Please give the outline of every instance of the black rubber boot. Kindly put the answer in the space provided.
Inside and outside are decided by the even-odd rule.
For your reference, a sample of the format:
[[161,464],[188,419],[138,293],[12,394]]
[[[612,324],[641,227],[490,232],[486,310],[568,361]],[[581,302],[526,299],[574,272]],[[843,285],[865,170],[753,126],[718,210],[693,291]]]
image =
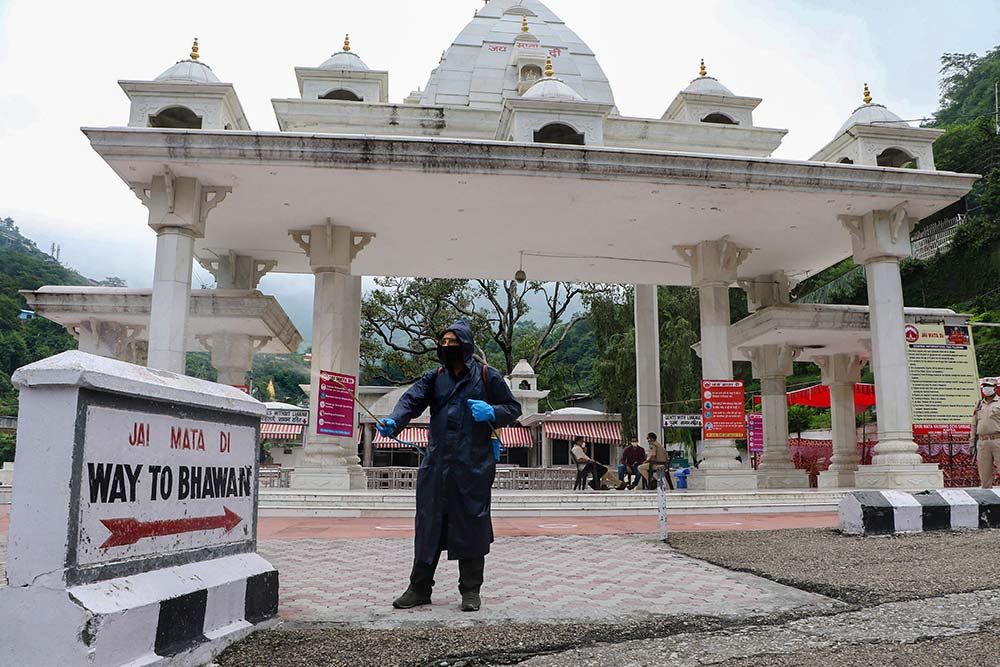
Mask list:
[[461,611],[466,612],[476,612],[480,610],[481,606],[480,590],[483,582],[484,576],[485,558],[465,559],[459,561],[460,576],[459,581],[459,589],[462,596]]
[[429,564],[415,560],[410,577],[410,584],[406,591],[392,603],[395,609],[409,609],[419,606],[432,604],[431,596],[434,583],[434,574],[438,563]]

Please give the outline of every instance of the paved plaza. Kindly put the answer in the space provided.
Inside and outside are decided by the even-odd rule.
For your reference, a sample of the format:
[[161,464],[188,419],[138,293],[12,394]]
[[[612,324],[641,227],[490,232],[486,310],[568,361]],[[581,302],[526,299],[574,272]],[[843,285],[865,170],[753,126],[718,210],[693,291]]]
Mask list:
[[[477,614],[462,614],[458,608],[457,562],[441,562],[433,605],[408,611],[393,610],[389,604],[405,587],[412,559],[412,519],[262,519],[260,529],[260,550],[281,572],[281,616],[286,622],[361,625],[371,628],[421,624],[450,625],[478,622],[570,622],[613,623],[641,617],[684,615],[742,617],[835,606],[832,600],[681,555],[658,541],[656,517],[574,517],[554,519],[496,520],[498,538],[488,559],[483,611]],[[830,525],[835,519],[828,514],[806,513],[799,515],[684,516],[672,521],[673,529],[699,531]],[[8,507],[0,507],[0,565],[5,561]]]
[[829,608],[836,603],[826,598],[787,587],[754,576],[730,571],[676,553],[651,535],[605,535],[597,536],[517,537],[498,539],[488,560],[482,612],[474,615],[459,612],[458,570],[456,562],[445,562],[439,567],[433,605],[406,611],[393,610],[389,602],[404,590],[412,561],[412,543],[409,539],[305,540],[262,540],[259,551],[279,568],[282,584],[282,618],[292,621],[363,624],[367,627],[393,627],[420,623],[447,624],[482,622],[620,622],[636,616],[675,615],[701,615],[736,617],[799,610],[806,607]]

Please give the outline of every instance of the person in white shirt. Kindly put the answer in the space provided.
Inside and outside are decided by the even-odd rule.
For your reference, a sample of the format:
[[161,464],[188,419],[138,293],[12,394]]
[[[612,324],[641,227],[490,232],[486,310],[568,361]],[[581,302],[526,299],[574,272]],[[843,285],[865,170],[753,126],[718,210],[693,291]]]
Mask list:
[[574,461],[580,464],[585,464],[585,469],[593,475],[593,479],[590,487],[596,491],[601,490],[601,480],[608,470],[608,468],[600,463],[592,459],[587,453],[587,445],[582,436],[576,436],[573,441],[572,452]]

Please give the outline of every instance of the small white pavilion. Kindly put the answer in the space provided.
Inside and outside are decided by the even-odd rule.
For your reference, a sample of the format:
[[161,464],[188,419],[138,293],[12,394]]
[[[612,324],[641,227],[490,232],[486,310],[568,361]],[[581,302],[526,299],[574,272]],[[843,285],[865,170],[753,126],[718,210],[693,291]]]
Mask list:
[[[691,285],[700,290],[703,376],[707,379],[732,379],[728,288],[740,282],[761,307],[786,303],[788,282],[809,276],[850,254],[866,268],[871,303],[872,369],[890,410],[879,411],[879,451],[867,480],[882,488],[941,486],[941,472],[921,464],[910,432],[899,260],[910,255],[909,231],[916,222],[965,196],[977,176],[936,171],[930,149],[934,131],[911,127],[867,97],[830,144],[806,162],[770,158],[787,131],[753,124],[759,98],[737,95],[701,67],[698,77],[677,94],[660,118],[634,118],[619,113],[610,84],[592,50],[540,0],[489,0],[446,50],[425,87],[398,103],[387,100],[388,70],[371,70],[349,43],[317,67],[297,67],[300,97],[272,101],[280,133],[249,131],[233,86],[221,82],[196,51],[150,82],[121,81],[133,104],[127,127],[83,128],[95,151],[146,206],[157,241],[149,336],[149,366],[183,371],[192,262],[226,257],[236,264],[315,275],[311,413],[315,415],[320,370],[358,375],[361,277],[374,275],[510,279],[519,265],[536,280],[593,281],[635,285],[638,432],[661,431],[656,285]],[[292,485],[308,489],[364,488],[355,439],[319,435],[311,425]],[[695,490],[755,489],[758,476],[736,463],[733,441],[708,444],[702,466],[688,481]],[[511,212],[511,192],[525,205]]]

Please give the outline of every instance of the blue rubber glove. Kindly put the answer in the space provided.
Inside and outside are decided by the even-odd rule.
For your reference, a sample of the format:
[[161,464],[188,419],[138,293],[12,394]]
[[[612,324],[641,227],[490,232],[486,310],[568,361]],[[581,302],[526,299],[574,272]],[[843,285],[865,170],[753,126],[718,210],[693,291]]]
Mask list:
[[380,434],[386,437],[393,437],[396,433],[396,421],[390,418],[387,418],[382,420],[381,424],[376,427]]
[[473,418],[476,422],[489,422],[495,420],[495,410],[491,405],[483,401],[471,399],[468,399],[468,403],[472,412]]

